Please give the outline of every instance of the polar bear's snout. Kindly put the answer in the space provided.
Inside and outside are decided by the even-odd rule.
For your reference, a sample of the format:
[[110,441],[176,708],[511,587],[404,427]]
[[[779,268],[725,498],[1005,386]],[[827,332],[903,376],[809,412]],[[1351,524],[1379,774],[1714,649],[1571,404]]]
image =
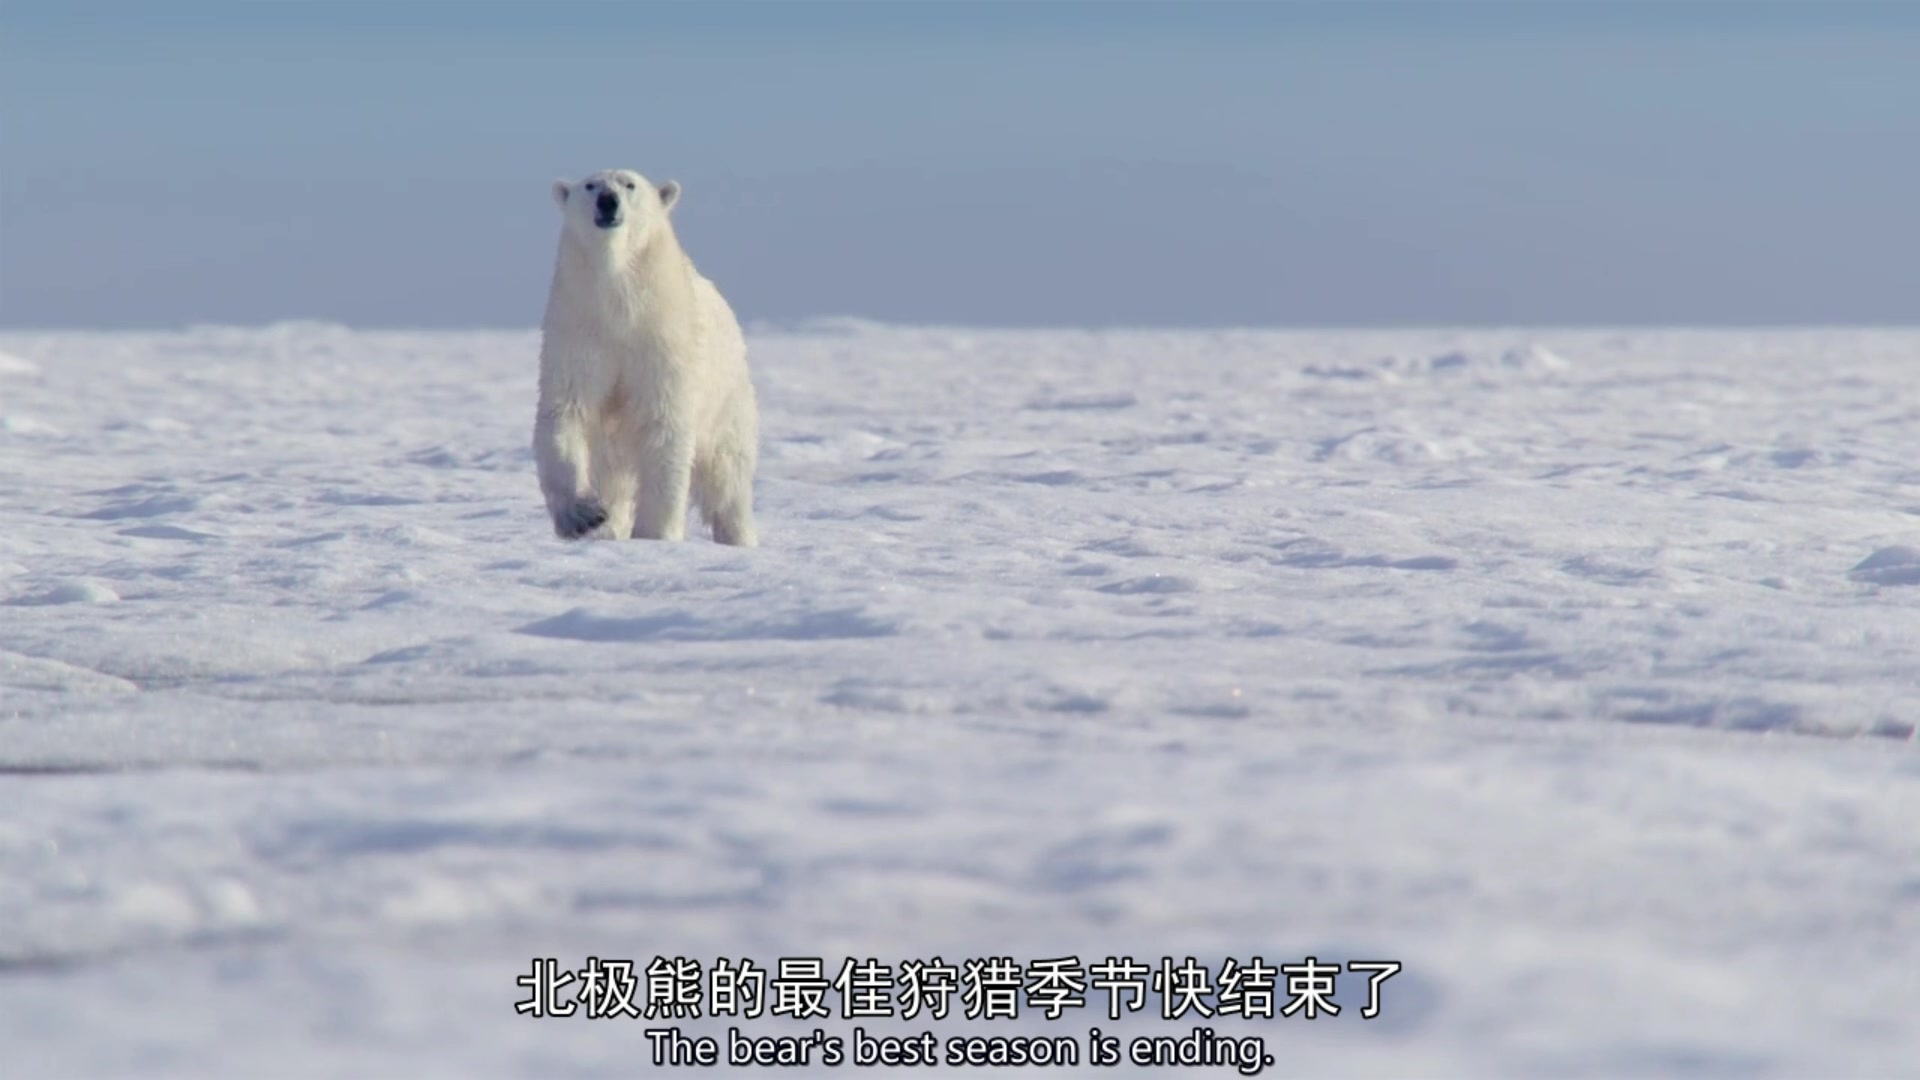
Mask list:
[[598,195],[595,204],[595,225],[604,229],[617,227],[621,223],[622,217],[620,201],[618,195],[612,191],[603,189]]

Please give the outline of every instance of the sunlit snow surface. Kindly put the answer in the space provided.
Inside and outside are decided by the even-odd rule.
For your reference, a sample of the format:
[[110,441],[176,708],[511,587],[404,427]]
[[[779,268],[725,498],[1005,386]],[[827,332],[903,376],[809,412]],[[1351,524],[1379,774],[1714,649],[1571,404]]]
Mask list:
[[[540,508],[529,449],[533,333],[357,333],[318,324],[144,335],[0,334],[0,1076],[640,1076],[649,1023],[516,1016],[531,958],[778,958],[1163,957],[1402,961],[1378,1017],[1256,1022],[1283,1075],[1913,1074],[1920,1043],[1920,332],[1003,333],[826,322],[753,336],[765,431],[758,498],[765,547],[557,542]],[[934,1025],[940,1035],[1112,1029],[1097,1002],[1065,1020]],[[1195,1025],[1142,1012],[1119,1030],[1182,1036]]]

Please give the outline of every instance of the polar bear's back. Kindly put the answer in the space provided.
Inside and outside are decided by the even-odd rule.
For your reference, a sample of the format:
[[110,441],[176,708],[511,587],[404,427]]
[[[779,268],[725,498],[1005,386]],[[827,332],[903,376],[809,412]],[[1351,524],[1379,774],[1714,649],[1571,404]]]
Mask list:
[[703,351],[718,364],[738,368],[740,377],[744,378],[746,346],[744,336],[734,311],[713,282],[689,267],[693,280],[694,303],[704,334]]
[[731,416],[737,428],[734,437],[757,443],[757,407],[746,358],[747,350],[743,332],[731,307],[714,284],[696,271],[693,275],[694,302],[702,320],[701,363],[705,370],[701,381],[705,383],[703,425],[711,430],[721,425],[721,418]]

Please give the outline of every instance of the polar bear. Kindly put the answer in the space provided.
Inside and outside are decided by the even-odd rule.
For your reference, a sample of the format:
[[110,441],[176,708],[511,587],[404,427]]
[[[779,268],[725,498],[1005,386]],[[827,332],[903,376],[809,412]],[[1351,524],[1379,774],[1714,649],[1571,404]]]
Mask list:
[[677,239],[669,216],[682,191],[672,180],[658,186],[631,170],[606,170],[574,183],[555,181],[552,193],[565,218],[542,330],[538,404],[533,440],[540,485],[558,536],[683,540],[690,503],[699,508],[716,542],[749,546],[758,543],[752,515],[752,485],[757,462],[758,414],[742,333],[734,313],[714,285],[697,271]]

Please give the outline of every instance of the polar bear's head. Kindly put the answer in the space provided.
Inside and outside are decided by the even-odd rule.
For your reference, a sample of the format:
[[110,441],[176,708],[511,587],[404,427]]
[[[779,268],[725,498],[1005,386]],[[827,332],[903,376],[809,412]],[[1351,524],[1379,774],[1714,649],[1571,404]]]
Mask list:
[[578,182],[554,181],[553,194],[564,215],[566,231],[586,241],[642,247],[655,230],[665,223],[681,192],[680,185],[672,180],[656,186],[640,174],[631,170],[616,169],[599,171]]

